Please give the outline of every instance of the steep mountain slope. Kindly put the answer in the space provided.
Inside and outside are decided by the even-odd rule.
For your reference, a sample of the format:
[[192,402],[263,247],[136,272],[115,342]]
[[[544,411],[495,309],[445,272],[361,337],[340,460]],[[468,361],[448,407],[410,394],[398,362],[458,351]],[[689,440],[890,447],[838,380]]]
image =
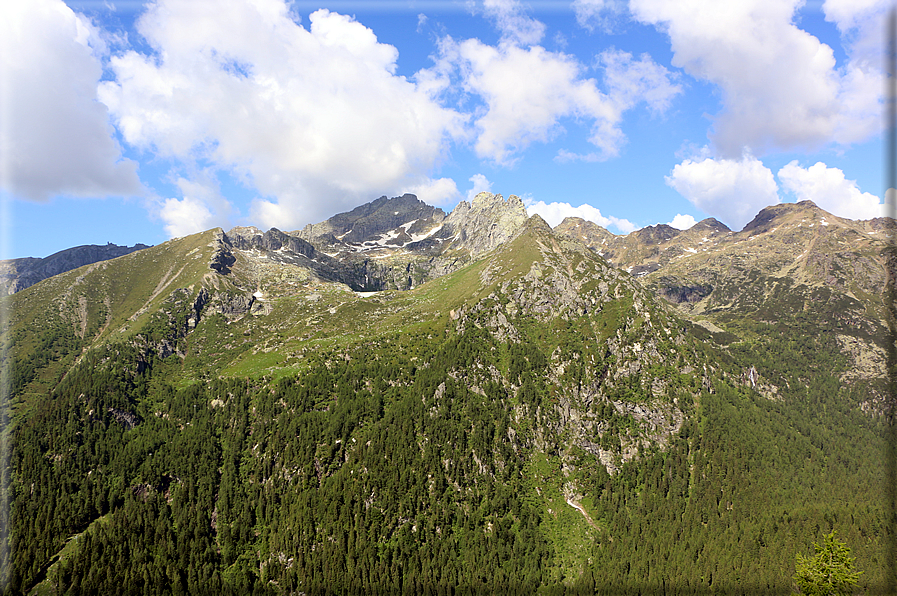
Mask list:
[[0,261],[0,295],[6,295],[14,293],[35,284],[42,280],[82,266],[118,257],[139,250],[149,247],[140,243],[132,247],[120,246],[109,243],[105,246],[91,245],[80,246],[67,249],[58,252],[45,258],[23,258]]
[[[774,324],[787,323],[792,332],[826,333],[834,337],[851,364],[844,377],[884,382],[888,332],[885,307],[887,275],[885,261],[894,223],[889,220],[852,221],[834,216],[807,200],[796,204],[781,204],[763,209],[741,232],[733,233],[714,220],[704,220],[683,233],[666,226],[655,226],[621,237],[598,236],[589,222],[565,221],[557,231],[589,241],[589,245],[616,265],[627,270],[662,297],[678,306],[679,311],[718,332],[722,328],[744,338],[756,335],[744,325],[745,321]],[[873,401],[881,402],[884,392],[879,382]],[[796,319],[804,320],[810,326],[798,331]],[[580,230],[589,230],[589,238]]]
[[[483,195],[449,215],[424,247],[381,245],[370,249],[428,267],[432,278],[409,289],[366,292],[353,259],[326,253],[324,243],[273,230],[213,230],[63,274],[6,298],[12,314],[1,340],[14,349],[11,555],[0,551],[0,564],[11,571],[7,592],[112,592],[351,593],[531,593],[537,591],[664,593],[711,591],[781,592],[787,589],[794,552],[836,527],[866,564],[865,586],[881,586],[886,542],[883,473],[876,464],[885,438],[880,419],[861,411],[867,388],[838,381],[848,367],[835,342],[824,336],[733,343],[724,350],[633,277],[581,243],[556,234],[538,217],[519,220],[519,200]],[[759,390],[753,372],[778,390],[772,401]],[[388,209],[389,199],[349,222]]]

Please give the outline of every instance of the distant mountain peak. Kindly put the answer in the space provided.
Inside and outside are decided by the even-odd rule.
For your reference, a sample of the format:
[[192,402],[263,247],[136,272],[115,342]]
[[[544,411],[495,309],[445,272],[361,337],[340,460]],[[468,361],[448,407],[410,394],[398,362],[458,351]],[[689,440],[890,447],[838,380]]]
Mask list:
[[818,207],[813,201],[806,200],[795,203],[782,203],[764,208],[743,228],[741,232],[761,232],[781,224],[796,217],[817,217],[834,221],[842,219]]
[[410,235],[418,234],[425,229],[431,229],[445,218],[445,213],[440,209],[426,204],[412,194],[407,193],[399,197],[388,198],[384,196],[356,208],[348,212],[338,214],[321,223],[307,225],[301,230],[292,234],[309,241],[318,238],[332,236],[336,239],[346,243],[362,243],[368,241],[404,226],[404,232]]
[[658,224],[645,227],[632,233],[643,241],[655,243],[668,241],[682,233],[682,231],[667,224]]
[[722,232],[731,232],[730,228],[716,219],[711,217],[700,221],[690,228],[689,230],[703,231],[706,230]]
[[126,255],[150,247],[143,244],[137,244],[131,247],[108,243],[104,245],[83,245],[62,250],[44,258],[33,258],[15,259],[0,261],[0,296],[15,293],[50,277],[87,265]]
[[525,224],[525,229],[530,230],[551,231],[552,229],[550,226],[542,217],[537,214],[534,214],[528,218]]

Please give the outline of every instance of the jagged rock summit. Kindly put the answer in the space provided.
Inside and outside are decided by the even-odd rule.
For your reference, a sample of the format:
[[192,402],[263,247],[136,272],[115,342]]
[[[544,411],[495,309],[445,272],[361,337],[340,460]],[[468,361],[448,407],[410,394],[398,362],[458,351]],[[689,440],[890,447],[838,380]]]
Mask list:
[[301,231],[291,233],[307,241],[329,242],[359,245],[362,249],[376,245],[400,246],[415,239],[419,240],[435,231],[446,215],[441,209],[425,204],[411,193],[389,199],[385,196],[356,208],[349,212],[337,214],[322,223],[306,225]]
[[[515,237],[527,222],[527,213],[522,201],[513,194],[506,200],[500,195],[483,192],[476,196],[471,203],[462,200],[448,216],[440,209],[427,205],[411,194],[390,198],[383,197],[345,213],[338,214],[321,223],[307,225],[301,231],[285,232],[274,229],[264,232],[254,227],[235,227],[223,235],[221,250],[235,258],[238,253],[245,253],[245,262],[260,272],[275,267],[304,269],[303,279],[310,275],[325,281],[342,283],[357,291],[377,291],[387,289],[410,289],[430,279],[452,272]],[[248,251],[261,251],[266,259],[263,263],[249,256]]]
[[513,238],[522,228],[527,219],[526,209],[521,200],[515,195],[510,195],[506,201],[501,195],[481,191],[470,203],[462,200],[445,220],[446,235],[452,234],[451,238],[456,241],[456,245],[467,249],[473,257],[484,253]]
[[478,194],[471,203],[462,200],[448,216],[440,209],[425,204],[412,194],[391,198],[383,197],[345,213],[338,214],[321,223],[307,225],[300,231],[289,233],[311,243],[331,256],[343,258],[355,253],[381,258],[407,251],[436,254],[452,249],[466,249],[472,257],[493,249],[518,233],[527,217],[522,201],[513,194],[506,200],[500,195],[484,192]]

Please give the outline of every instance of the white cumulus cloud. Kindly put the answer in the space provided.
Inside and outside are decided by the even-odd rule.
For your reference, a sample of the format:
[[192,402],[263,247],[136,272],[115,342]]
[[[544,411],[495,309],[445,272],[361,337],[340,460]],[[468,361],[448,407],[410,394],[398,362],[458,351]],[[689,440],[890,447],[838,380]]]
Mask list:
[[672,221],[667,224],[672,227],[681,230],[686,230],[692,227],[697,223],[694,217],[690,215],[686,214],[677,214]]
[[161,207],[161,217],[165,223],[164,227],[170,237],[181,237],[214,227],[215,216],[201,199],[192,197],[184,197],[183,199],[171,198],[165,200]]
[[379,42],[372,31],[349,17],[321,9],[311,14],[307,29],[293,19],[284,0],[197,0],[189,2],[158,0],[140,19],[137,29],[155,51],[150,55],[131,50],[109,60],[115,79],[100,86],[100,99],[109,106],[127,143],[188,163],[203,162],[228,172],[260,192],[249,211],[258,225],[288,229],[321,219],[396,189],[415,187],[443,195],[450,190],[445,181],[429,180],[429,173],[444,155],[449,138],[461,133],[463,116],[438,104],[426,86],[396,75],[397,49]]
[[577,23],[581,26],[593,32],[597,27],[608,32],[612,32],[614,28],[614,24],[621,14],[625,12],[626,9],[624,0],[574,0],[572,7],[576,17]]
[[122,159],[121,150],[112,137],[113,132],[106,107],[97,101],[97,84],[103,71],[97,53],[105,48],[97,31],[86,18],[74,12],[59,0],[29,0],[25,2],[4,2],[0,12],[0,153],[3,169],[0,173],[0,187],[21,198],[42,201],[56,195],[88,197],[134,195],[143,193],[135,162]]
[[230,225],[231,205],[221,194],[217,183],[207,171],[197,175],[193,181],[179,176],[175,183],[183,198],[167,198],[159,206],[159,215],[163,221],[166,232],[172,237],[180,237],[218,227],[227,229]]
[[761,161],[750,155],[745,155],[739,160],[706,158],[701,161],[686,160],[674,167],[670,175],[665,178],[666,183],[704,212],[727,224],[732,230],[739,230],[763,208],[779,203],[778,188],[772,173]]
[[673,97],[681,92],[681,87],[671,82],[669,72],[662,66],[653,61],[647,53],[643,53],[636,61],[629,52],[611,49],[600,53],[599,60],[605,71],[605,82],[610,99],[622,110],[626,110],[641,101],[645,102],[651,110],[657,113],[663,112],[669,107]]
[[843,117],[836,126],[835,137],[838,142],[848,144],[860,141],[877,133],[882,129],[881,118],[883,107],[883,92],[885,81],[883,66],[885,59],[884,52],[887,42],[884,36],[887,9],[894,7],[893,0],[826,0],[822,7],[827,21],[835,22],[840,32],[850,60],[841,71],[842,83],[839,96]]
[[491,192],[493,184],[482,174],[476,174],[468,180],[474,184],[467,192],[467,199],[470,203],[480,192]]
[[629,233],[637,228],[629,220],[609,216],[605,216],[596,208],[589,204],[585,204],[575,207],[565,202],[553,202],[549,203],[528,199],[524,201],[529,215],[538,214],[552,227],[559,225],[566,217],[577,217],[591,221],[605,228],[613,227],[623,233]]
[[607,92],[602,91],[595,79],[586,77],[586,70],[575,57],[559,52],[551,52],[540,46],[524,47],[507,43],[491,46],[475,39],[461,41],[445,38],[440,43],[440,59],[437,66],[421,74],[433,88],[450,89],[454,79],[465,92],[482,100],[484,107],[474,115],[474,148],[477,155],[503,165],[513,165],[520,153],[533,143],[550,141],[563,132],[562,118],[574,118],[590,126],[589,142],[597,148],[597,152],[583,156],[567,152],[558,155],[559,160],[579,159],[597,161],[617,156],[626,137],[620,127],[624,112],[643,101],[654,111],[662,112],[682,89],[671,81],[669,73],[645,54],[634,60],[631,54],[611,49],[601,54],[599,61],[604,70]]
[[422,201],[431,205],[444,205],[452,202],[458,199],[460,194],[455,181],[449,178],[429,179],[429,178],[407,187],[402,191],[414,194]]
[[[897,189],[892,187],[887,189],[885,194],[885,198],[884,207],[886,211],[886,216],[890,217],[894,217],[893,211],[897,205]],[[892,213],[887,213],[888,210]]]
[[793,193],[798,200],[811,200],[819,207],[837,216],[852,219],[869,219],[884,216],[884,207],[878,197],[867,192],[861,192],[855,180],[847,180],[842,170],[838,168],[828,167],[820,161],[808,168],[801,168],[796,160],[781,168],[777,175],[782,184],[783,188]]
[[[714,116],[710,136],[717,154],[726,158],[737,158],[747,148],[757,155],[779,150],[813,150],[833,142],[844,145],[863,141],[879,131],[875,121],[881,113],[880,100],[883,86],[879,61],[869,61],[854,53],[846,67],[838,68],[832,49],[795,24],[794,15],[803,2],[799,0],[743,0],[736,2],[720,2],[713,0],[632,0],[630,8],[638,20],[657,26],[669,35],[673,52],[673,64],[695,77],[716,84],[721,91],[722,111]],[[855,27],[854,13],[830,8],[826,12],[837,17],[839,25]]]
[[522,5],[516,0],[484,0],[483,4],[486,15],[492,19],[501,33],[503,41],[528,45],[536,44],[540,42],[545,32],[545,25],[539,21],[526,15]]

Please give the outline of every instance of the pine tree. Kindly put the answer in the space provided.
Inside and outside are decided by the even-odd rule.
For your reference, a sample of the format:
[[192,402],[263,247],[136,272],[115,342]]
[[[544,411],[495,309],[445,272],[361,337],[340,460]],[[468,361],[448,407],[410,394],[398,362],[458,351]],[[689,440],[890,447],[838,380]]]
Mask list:
[[796,557],[794,580],[801,594],[808,596],[836,596],[851,594],[862,572],[854,571],[854,563],[855,557],[850,556],[850,548],[844,543],[836,538],[836,533],[833,531],[825,536],[822,544],[814,543],[815,555],[806,557],[798,553]]

